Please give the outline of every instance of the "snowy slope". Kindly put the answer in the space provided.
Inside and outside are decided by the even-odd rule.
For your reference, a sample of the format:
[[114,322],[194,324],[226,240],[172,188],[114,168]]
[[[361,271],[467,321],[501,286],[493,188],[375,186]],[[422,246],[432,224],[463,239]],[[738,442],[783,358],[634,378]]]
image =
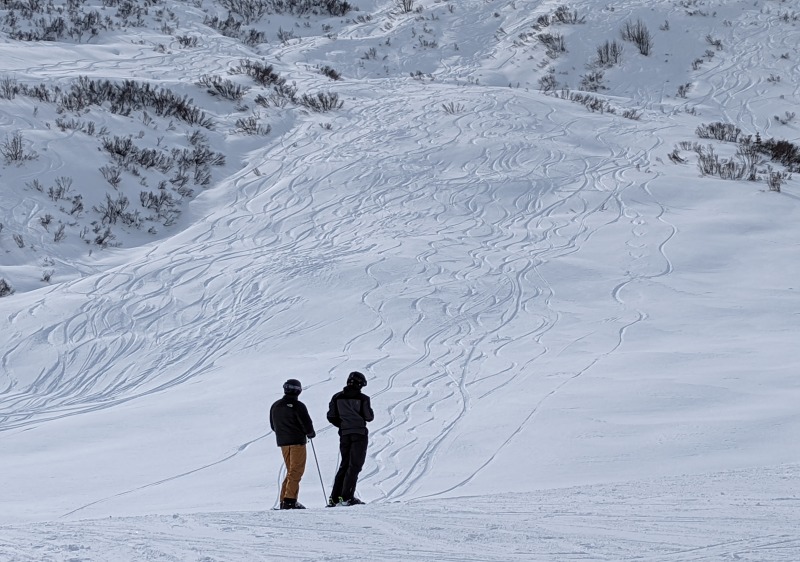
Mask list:
[[[560,2],[415,1],[407,14],[398,1],[362,0],[346,16],[267,14],[247,24],[267,42],[222,35],[208,18],[226,18],[225,4],[171,2],[151,6],[138,25],[109,26],[95,37],[33,42],[14,39],[5,13],[0,81],[66,90],[78,78],[149,83],[190,99],[209,126],[160,113],[155,105],[116,114],[108,101],[74,110],[21,93],[0,99],[5,142],[21,132],[29,159],[5,162],[0,170],[0,274],[17,292],[0,299],[0,481],[0,559],[17,560],[406,560],[737,559],[794,561],[800,557],[798,322],[796,179],[786,176],[778,193],[762,179],[785,166],[763,159],[757,183],[701,175],[693,142],[733,156],[736,143],[698,138],[696,128],[718,121],[740,127],[743,134],[800,142],[793,113],[800,104],[800,14],[784,1],[719,1],[571,3],[576,23],[552,21]],[[283,469],[265,413],[287,377],[299,378],[319,435],[314,444],[327,490],[337,463],[337,437],[323,421],[328,400],[354,368],[367,374],[376,417],[358,493],[369,505],[347,511],[272,512]],[[317,113],[240,71],[246,59],[270,66],[300,95],[335,93],[342,107]],[[103,146],[114,135],[177,161],[168,170],[121,163]],[[177,190],[178,151],[203,149],[226,157],[212,166],[188,168],[185,189]],[[640,20],[653,35],[648,57],[620,37],[620,27]],[[314,509],[324,502],[315,464],[309,463],[299,499]],[[616,40],[623,48],[620,63],[601,69],[592,63],[597,45]],[[104,224],[100,207],[124,195],[137,214]],[[141,191],[172,193],[173,215],[138,204]],[[237,100],[207,93],[206,75],[247,88]],[[604,70],[598,92],[578,91],[588,72]],[[544,33],[563,37],[566,51],[546,53]],[[103,178],[102,166],[122,167],[117,187]],[[244,134],[241,120],[253,117],[261,134]],[[119,23],[118,10],[88,3]],[[342,75],[335,81],[319,71],[326,65]],[[53,192],[69,178],[68,194]],[[97,241],[109,227],[116,238]],[[54,240],[60,222],[67,236]]]

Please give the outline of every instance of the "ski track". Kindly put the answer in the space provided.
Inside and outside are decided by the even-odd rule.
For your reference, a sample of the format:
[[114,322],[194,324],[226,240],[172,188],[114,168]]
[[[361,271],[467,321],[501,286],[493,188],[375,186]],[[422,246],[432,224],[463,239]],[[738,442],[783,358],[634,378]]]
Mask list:
[[785,482],[797,481],[797,465],[763,470],[726,472],[707,477],[684,477],[496,496],[492,503],[476,497],[451,498],[433,502],[387,503],[381,506],[311,510],[290,513],[275,511],[176,514],[80,520],[0,527],[0,558],[24,562],[127,560],[179,561],[191,556],[198,560],[251,560],[287,558],[295,560],[372,560],[523,561],[572,560],[625,561],[671,561],[736,560],[766,562],[795,560],[800,543],[792,524],[798,504],[798,496],[788,497]]
[[[538,365],[561,353],[545,343],[560,321],[557,290],[548,284],[541,270],[548,264],[575,253],[599,230],[631,223],[629,278],[609,290],[609,305],[620,309],[618,322],[607,323],[611,343],[598,336],[596,349],[583,368],[544,392],[534,409],[515,413],[520,422],[497,451],[487,451],[461,482],[446,491],[453,492],[491,462],[532,419],[545,400],[622,344],[624,330],[647,315],[637,310],[628,310],[621,295],[631,279],[645,279],[654,260],[664,272],[664,246],[672,233],[648,232],[645,216],[657,221],[664,210],[656,201],[638,202],[635,197],[653,198],[646,185],[627,178],[637,164],[648,161],[650,149],[635,154],[609,140],[630,131],[599,128],[595,140],[605,151],[580,162],[563,149],[533,154],[539,161],[530,161],[528,147],[539,139],[569,136],[571,124],[545,105],[522,105],[512,97],[489,91],[479,92],[473,114],[456,116],[439,144],[431,145],[437,123],[429,118],[450,92],[438,87],[423,111],[408,115],[402,131],[394,127],[411,104],[373,110],[367,105],[352,128],[365,134],[334,133],[328,142],[307,126],[261,160],[232,180],[235,200],[224,210],[186,233],[185,250],[178,254],[152,250],[141,262],[68,284],[59,290],[63,298],[84,302],[59,323],[30,330],[30,337],[3,351],[0,363],[13,382],[22,358],[42,345],[57,351],[52,361],[28,385],[12,382],[0,400],[0,431],[14,430],[115,405],[175,387],[214,369],[214,358],[252,348],[276,332],[281,313],[300,303],[280,289],[264,292],[258,278],[325,277],[330,264],[358,258],[371,248],[376,260],[362,264],[364,278],[372,281],[358,300],[375,320],[361,333],[353,334],[340,350],[348,357],[355,349],[373,349],[377,355],[368,368],[384,384],[372,395],[379,405],[384,394],[403,396],[381,406],[387,415],[375,430],[366,480],[387,500],[408,496],[431,469],[441,448],[458,435],[457,429],[477,400],[487,399],[535,373]],[[428,165],[439,187],[432,202],[423,186],[393,184],[390,171]],[[523,365],[504,358],[503,349],[513,344],[520,322],[536,327],[524,332],[534,346],[533,358]],[[388,306],[395,295],[413,295],[417,316],[410,326]],[[340,152],[334,161],[327,142],[371,153],[370,167]],[[397,256],[407,256],[417,264],[399,278],[384,270]],[[502,186],[527,186],[510,209],[496,199]],[[448,146],[473,146],[475,158],[458,162],[446,157]],[[397,232],[394,245],[376,249],[368,242],[373,232]],[[37,315],[33,306],[28,315],[11,318],[11,328],[23,334]],[[409,359],[386,373],[381,364],[400,349]],[[376,151],[381,142],[406,144],[405,156]],[[501,378],[478,372],[487,355],[500,367]],[[490,149],[481,141],[501,135],[509,138],[501,152]],[[361,186],[337,201],[331,183]],[[415,232],[431,212],[439,227],[433,232]],[[464,248],[460,263],[445,263],[441,255],[452,255],[452,247]],[[318,166],[329,170],[315,181],[299,170]],[[444,305],[440,290],[457,295],[458,308]],[[529,169],[538,170],[535,178],[526,177]],[[295,334],[311,327],[295,326]]]
[[[577,119],[532,95],[506,89],[457,86],[481,61],[492,60],[507,48],[497,46],[469,61],[443,60],[440,70],[447,82],[395,90],[391,78],[381,82],[384,97],[363,97],[357,84],[350,93],[360,100],[347,126],[323,133],[312,121],[300,125],[217,189],[231,193],[229,204],[180,235],[182,251],[157,245],[128,264],[19,299],[25,309],[5,314],[2,328],[13,335],[1,353],[0,434],[112,407],[176,387],[214,372],[216,358],[262,347],[272,338],[288,339],[320,327],[311,320],[286,326],[286,312],[304,305],[293,283],[333,284],[336,267],[359,272],[352,305],[369,320],[362,330],[348,334],[328,378],[341,377],[336,368],[366,356],[378,416],[362,481],[379,502],[458,495],[510,447],[521,432],[536,431],[535,418],[551,399],[593,372],[592,368],[623,346],[628,333],[649,316],[643,304],[627,298],[634,289],[674,273],[668,246],[678,232],[652,185],[660,175],[646,171],[665,143],[656,130],[642,132],[622,120],[585,114],[597,124],[592,157],[574,156],[569,145]],[[583,316],[587,331],[568,340],[559,332],[570,297],[549,281],[549,267],[580,255],[584,246],[608,229],[625,232],[624,268],[606,288],[605,300]],[[731,38],[753,46],[750,57],[732,62],[721,52],[695,75],[705,90],[691,101],[694,106],[719,110],[724,119],[757,127],[749,101],[767,79],[748,70],[767,66],[761,48],[776,15],[763,13],[753,30],[730,29]],[[509,412],[509,425],[493,450],[480,450],[447,485],[433,491],[419,492],[443,451],[460,436],[459,430],[474,410],[524,381],[537,391],[529,407]],[[782,549],[800,549],[797,539],[776,533],[665,552],[664,545],[700,539],[680,536],[682,506],[668,505],[661,517],[675,533],[645,546],[631,537],[618,546],[603,542],[605,559],[626,559],[625,547],[645,554],[641,559],[699,560],[726,557],[780,560]],[[78,58],[68,65],[27,67],[19,70],[29,76],[115,75],[146,67],[152,79],[168,79],[177,63],[182,71],[224,72],[230,62],[248,54],[241,45],[223,39],[216,46],[218,67],[189,51],[181,59],[163,57],[143,48],[131,60],[103,63]],[[537,508],[506,519],[503,526],[532,525],[531,540],[544,540],[561,559],[586,559],[584,527],[632,515],[640,530],[655,524],[650,512],[612,513],[636,508],[634,503],[587,516],[565,506],[557,515],[559,539],[549,534]],[[127,525],[148,533],[148,519],[104,524],[48,523],[44,527],[62,543],[49,560],[71,551],[62,536],[154,560],[180,559],[171,545],[185,540],[176,535],[149,536],[147,543],[120,546]],[[191,548],[240,559],[263,554],[261,539],[279,531],[277,515],[267,514],[269,529],[257,528],[246,514],[204,515],[178,519],[191,528],[230,532],[237,540],[191,538]],[[412,514],[388,514],[382,523],[420,559],[467,559],[431,538],[412,548],[420,531]],[[204,466],[76,506],[62,515],[68,519],[89,507],[172,481],[229,460],[269,434],[231,444],[230,453]],[[280,49],[286,58],[325,47],[319,39]],[[432,198],[428,185],[395,182],[421,171],[438,186]],[[8,529],[32,554],[36,529]],[[446,116],[440,107],[455,98],[470,105],[467,113]],[[74,304],[55,321],[48,321],[51,298]],[[530,552],[504,552],[480,560],[529,560]],[[466,527],[479,525],[477,516],[461,504],[458,515]],[[577,359],[565,360],[565,351],[579,342],[589,349]],[[335,537],[339,526],[318,515],[323,534]],[[478,26],[482,23],[466,9],[458,26]],[[447,148],[469,149],[470,158],[455,161]],[[354,27],[339,36],[357,41],[364,28]],[[774,52],[793,48],[789,39],[768,46]],[[522,19],[518,27],[505,30],[510,38],[531,24]],[[0,113],[3,125],[18,126],[16,117]],[[55,157],[45,161],[52,172],[64,164]],[[509,351],[527,345],[526,361]],[[5,211],[35,217],[35,208]],[[484,530],[475,544],[493,543]],[[531,150],[546,139],[549,150]],[[664,103],[660,98],[644,100],[648,106]],[[334,184],[352,186],[351,192],[334,189]],[[39,357],[32,373],[27,357]]]

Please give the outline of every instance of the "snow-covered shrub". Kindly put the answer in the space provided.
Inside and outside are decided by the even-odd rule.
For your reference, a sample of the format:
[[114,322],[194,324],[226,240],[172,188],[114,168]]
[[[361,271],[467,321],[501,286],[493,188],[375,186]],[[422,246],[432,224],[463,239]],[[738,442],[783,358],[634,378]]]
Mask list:
[[615,41],[607,41],[602,45],[597,48],[597,56],[596,63],[600,66],[606,67],[611,66],[620,62],[623,50],[622,46]]
[[0,152],[7,163],[20,162],[37,158],[38,155],[33,150],[26,150],[24,138],[20,132],[15,132],[2,143],[0,143]]
[[304,94],[299,98],[298,103],[303,106],[315,112],[324,112],[341,108],[344,102],[340,100],[338,94],[334,93],[320,92],[315,95]]
[[708,124],[702,124],[696,128],[696,134],[701,138],[711,138],[717,140],[731,142],[737,142],[741,132],[740,128],[728,123],[716,122]]
[[634,43],[641,54],[648,57],[652,50],[652,36],[645,24],[640,19],[635,22],[626,21],[621,31],[622,38],[627,41]]
[[14,289],[4,278],[0,278],[0,297],[8,296],[14,293]]

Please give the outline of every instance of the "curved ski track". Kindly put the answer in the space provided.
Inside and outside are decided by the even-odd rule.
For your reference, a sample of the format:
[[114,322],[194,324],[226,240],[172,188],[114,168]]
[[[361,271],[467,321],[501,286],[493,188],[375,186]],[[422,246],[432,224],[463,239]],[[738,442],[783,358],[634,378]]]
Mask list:
[[[345,305],[365,328],[349,333],[337,351],[352,359],[366,358],[378,415],[364,480],[382,500],[455,493],[489,467],[523,431],[535,431],[534,418],[547,402],[624,344],[627,332],[647,318],[647,309],[626,300],[627,291],[673,272],[667,248],[676,231],[651,184],[659,175],[648,171],[658,150],[668,151],[656,128],[575,110],[569,104],[514,90],[403,83],[387,78],[375,86],[379,93],[365,93],[362,85],[341,86],[353,109],[327,132],[310,119],[255,156],[247,167],[214,190],[226,203],[177,237],[132,256],[129,264],[15,300],[24,306],[3,316],[6,345],[0,354],[0,432],[13,431],[115,405],[172,388],[213,371],[216,358],[248,350],[275,349],[321,329],[336,333],[338,319],[313,314],[307,300],[312,290],[322,293],[330,286],[350,285],[353,294]],[[447,486],[421,491],[440,454],[465,435],[461,430],[473,414],[485,415],[499,394],[520,388],[531,394],[527,408],[517,404],[494,449],[473,451]],[[603,299],[581,313],[581,328],[572,321],[574,298],[562,285],[561,265],[583,257],[584,248],[608,230],[627,241],[619,253],[622,267],[601,280]],[[697,105],[735,108],[737,123],[752,115],[745,93],[762,85],[744,71],[730,70],[722,56],[698,75],[708,87]],[[577,147],[574,124],[590,120],[596,133],[589,146]],[[469,110],[449,116],[440,107],[456,98]],[[751,35],[737,33],[737,39],[758,44],[765,35],[754,28]],[[749,69],[763,62],[763,46],[747,61]],[[456,80],[464,68],[444,67]],[[89,72],[77,60],[71,72]]]

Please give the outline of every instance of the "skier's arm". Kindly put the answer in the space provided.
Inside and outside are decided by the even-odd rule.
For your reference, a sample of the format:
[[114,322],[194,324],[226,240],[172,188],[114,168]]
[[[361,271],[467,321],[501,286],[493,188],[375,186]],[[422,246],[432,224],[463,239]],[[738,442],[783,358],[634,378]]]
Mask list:
[[306,434],[309,439],[313,439],[316,435],[311,418],[308,412],[307,407],[303,404],[298,402],[298,415],[302,426]]
[[274,432],[275,430],[275,429],[273,417],[274,407],[275,409],[274,403],[273,405],[270,409],[269,417],[270,427]]
[[327,413],[327,418],[330,423],[339,429],[341,426],[341,419],[338,410],[337,402],[335,395],[329,403],[329,409]]
[[363,408],[363,415],[366,422],[370,422],[374,420],[374,413],[371,407],[370,397],[364,395],[362,400],[363,400],[362,404]]

